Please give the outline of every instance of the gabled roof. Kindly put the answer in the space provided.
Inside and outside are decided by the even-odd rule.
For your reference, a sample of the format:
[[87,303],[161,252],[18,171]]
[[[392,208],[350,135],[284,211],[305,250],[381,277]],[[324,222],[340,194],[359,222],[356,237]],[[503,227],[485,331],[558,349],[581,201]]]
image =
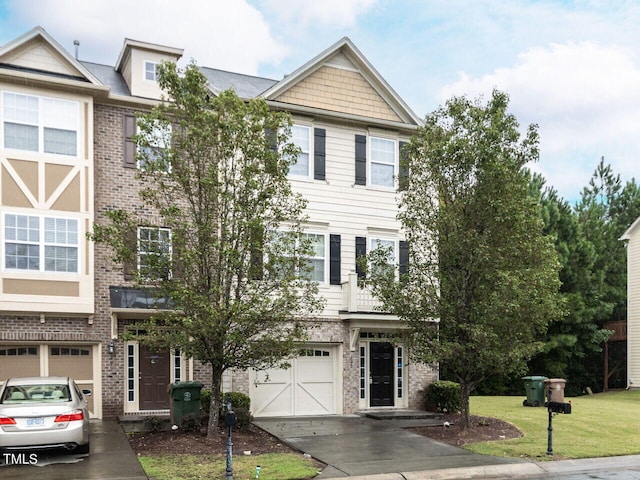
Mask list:
[[[0,69],[19,71],[29,74],[43,74],[55,77],[86,82],[96,86],[104,85],[81,63],[70,55],[63,47],[40,26],[39,26],[0,47]],[[30,50],[36,50],[38,54],[50,55],[49,69],[31,68],[27,57]]]
[[344,37],[325,50],[261,94],[268,100],[276,100],[282,95],[311,76],[325,66],[332,66],[347,69],[354,69],[360,74],[373,90],[378,94],[403,122],[418,125],[422,123],[420,119],[400,97],[369,62],[348,37]]
[[623,234],[619,239],[620,240],[629,240],[632,238],[636,231],[640,226],[640,217],[638,217],[632,224]]
[[247,99],[255,98],[278,82],[274,80],[266,78],[247,75],[205,67],[200,67],[200,71],[204,74],[207,79],[214,94],[218,94],[223,91],[229,89],[234,89],[236,93],[240,98]]

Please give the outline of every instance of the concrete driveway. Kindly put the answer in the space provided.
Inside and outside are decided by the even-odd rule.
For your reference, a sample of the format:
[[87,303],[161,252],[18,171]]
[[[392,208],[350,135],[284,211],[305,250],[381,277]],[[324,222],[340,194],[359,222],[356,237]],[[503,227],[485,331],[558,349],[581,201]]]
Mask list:
[[327,468],[316,478],[321,479],[385,473],[405,472],[514,463],[520,463],[516,460],[479,455],[406,431],[405,427],[433,424],[433,420],[404,420],[400,419],[378,420],[357,416],[300,417],[292,418],[261,418],[254,420],[255,424],[280,439],[285,443],[327,464]]
[[24,453],[19,456],[0,458],[0,478],[15,480],[75,480],[111,479],[126,480],[148,480],[122,428],[116,420],[92,420],[90,437],[91,447],[90,455],[78,455],[71,453],[54,451],[50,452],[44,451]]

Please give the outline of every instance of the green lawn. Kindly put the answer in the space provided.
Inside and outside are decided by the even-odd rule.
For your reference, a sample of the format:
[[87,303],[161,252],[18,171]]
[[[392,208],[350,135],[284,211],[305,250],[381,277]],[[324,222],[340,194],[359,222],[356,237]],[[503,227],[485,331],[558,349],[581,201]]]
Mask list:
[[[169,455],[160,457],[154,456],[143,456],[137,457],[148,476],[161,480],[191,480],[225,478],[226,464],[226,457],[222,455]],[[304,457],[300,454],[267,454],[254,456],[238,456],[233,458],[233,478],[237,480],[256,479],[256,466],[260,465],[259,479],[264,480],[296,480],[314,477],[319,472],[312,460]]]
[[[572,403],[572,415],[556,415],[553,420],[553,458],[581,458],[636,454],[640,454],[640,391],[620,391],[564,399]],[[489,455],[543,459],[547,458],[548,413],[545,407],[523,407],[524,393],[522,397],[492,397],[477,396],[471,397],[470,410],[473,415],[499,418],[515,425],[524,433],[524,438],[492,442],[486,442],[469,445],[464,447],[474,452]]]

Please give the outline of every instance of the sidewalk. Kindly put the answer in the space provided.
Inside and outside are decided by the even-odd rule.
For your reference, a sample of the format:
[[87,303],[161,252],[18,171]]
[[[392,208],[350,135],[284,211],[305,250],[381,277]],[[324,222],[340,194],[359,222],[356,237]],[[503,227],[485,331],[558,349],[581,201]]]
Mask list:
[[592,474],[629,471],[638,473],[632,478],[640,478],[640,455],[553,461],[480,466],[463,468],[453,468],[415,472],[405,472],[348,477],[352,480],[451,480],[474,479],[519,479],[556,478],[560,476],[572,476],[584,474],[586,478],[593,478]]

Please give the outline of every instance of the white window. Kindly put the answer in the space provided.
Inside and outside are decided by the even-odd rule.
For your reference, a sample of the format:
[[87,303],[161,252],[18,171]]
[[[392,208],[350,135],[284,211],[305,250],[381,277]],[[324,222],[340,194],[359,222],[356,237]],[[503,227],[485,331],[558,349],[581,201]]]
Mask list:
[[[140,148],[138,159],[138,167],[140,170],[144,170],[148,169],[148,165],[162,160],[162,153],[167,147],[169,145],[172,132],[172,126],[169,124],[165,125],[155,122],[151,131],[148,136],[148,146]],[[161,169],[163,171],[169,171],[171,165],[163,165]],[[139,124],[137,128],[137,133],[140,134],[141,132]]]
[[138,270],[143,277],[150,278],[165,278],[169,275],[171,259],[171,230],[167,228],[149,227],[140,227],[138,230]]
[[282,242],[282,245],[287,245],[287,251],[291,251],[291,249],[299,250],[301,241],[309,242],[310,248],[310,253],[307,259],[307,265],[304,272],[302,272],[303,278],[320,283],[326,283],[327,261],[327,249],[326,245],[327,243],[325,234],[311,233],[302,233],[299,237],[293,238],[281,230],[274,235],[274,242]]
[[10,214],[6,214],[4,228],[4,245],[5,269],[18,270],[78,273],[78,221],[74,219]]
[[3,92],[2,99],[2,114],[5,148],[71,156],[77,156],[79,112],[79,106],[77,102],[8,92]]
[[389,251],[388,261],[390,264],[394,264],[396,260],[397,256],[396,240],[391,239],[375,238],[370,238],[370,251],[374,250],[379,247]]
[[378,248],[385,250],[387,254],[387,262],[390,268],[394,268],[398,258],[398,251],[397,244],[396,240],[391,239],[375,238],[369,238],[369,251],[372,251]]
[[375,137],[370,137],[370,184],[376,186],[394,188],[394,176],[396,173],[396,142],[392,140]]
[[144,72],[145,80],[147,80],[156,82],[158,79],[158,63],[150,61],[145,61],[144,66]]
[[291,132],[291,142],[300,148],[301,152],[298,155],[295,163],[290,166],[289,174],[292,176],[305,177],[311,177],[312,158],[310,153],[311,147],[311,128],[306,126],[298,125],[293,125]]
[[320,283],[325,283],[326,269],[326,235],[321,234],[306,233],[302,235],[303,239],[310,241],[312,248],[312,252],[308,262],[309,270],[306,274],[308,275],[308,279]]

